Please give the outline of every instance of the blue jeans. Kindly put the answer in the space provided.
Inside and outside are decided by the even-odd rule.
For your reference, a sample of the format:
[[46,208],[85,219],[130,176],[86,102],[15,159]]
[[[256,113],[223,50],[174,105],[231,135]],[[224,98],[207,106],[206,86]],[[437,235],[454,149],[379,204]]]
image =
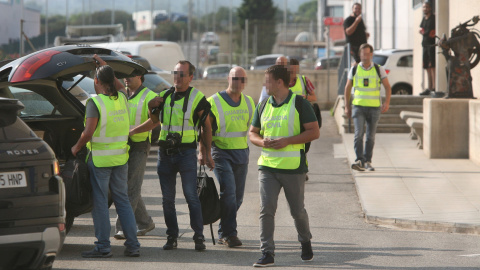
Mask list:
[[108,167],[95,167],[91,158],[87,162],[88,165],[92,187],[93,203],[92,216],[94,224],[96,241],[95,243],[96,247],[95,249],[101,252],[111,252],[111,247],[109,239],[111,228],[108,205],[108,196],[109,188],[119,218],[123,229],[126,240],[124,244],[129,251],[135,251],[139,250],[140,244],[138,241],[136,233],[136,223],[134,215],[127,193],[127,184],[128,164],[120,166]]
[[248,164],[235,164],[227,159],[214,159],[215,164],[214,173],[219,182],[220,186],[221,217],[218,233],[220,238],[224,238],[230,236],[237,236],[237,222],[236,220],[237,212],[243,201],[246,178],[248,170]]
[[[372,161],[373,149],[375,142],[375,137],[377,125],[380,117],[380,107],[366,107],[353,105],[352,116],[354,123],[355,128],[354,139],[354,148],[356,155],[356,161],[361,160],[363,163]],[[366,127],[366,135],[365,148],[363,144],[363,139],[365,131],[365,125]]]
[[[150,149],[150,143],[145,141],[146,142],[130,142],[129,158],[128,163],[128,195],[132,209],[134,212],[136,222],[139,230],[147,229],[154,221],[148,213],[144,202],[141,196],[141,192],[147,160]],[[123,231],[120,222],[117,216],[116,227],[116,231]]]
[[203,236],[203,220],[200,201],[197,192],[197,164],[196,149],[181,149],[180,152],[172,155],[167,155],[161,150],[159,150],[159,158],[157,166],[157,173],[159,177],[163,197],[162,202],[165,222],[167,227],[167,235],[178,238],[179,232],[175,205],[176,185],[176,174],[180,173],[183,191],[190,213],[190,224],[195,233],[194,238]]

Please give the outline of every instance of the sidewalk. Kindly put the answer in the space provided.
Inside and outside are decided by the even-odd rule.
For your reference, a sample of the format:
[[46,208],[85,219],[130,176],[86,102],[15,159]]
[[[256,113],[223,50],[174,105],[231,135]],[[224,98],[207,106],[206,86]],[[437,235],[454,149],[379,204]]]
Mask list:
[[[377,133],[376,138],[372,163],[377,171],[371,172],[360,172],[352,170],[361,204],[367,221],[371,223],[387,225],[411,229],[476,234],[480,234],[480,167],[476,165],[467,159],[428,159],[422,150],[416,149],[416,141],[410,140],[408,134],[393,134]],[[347,157],[350,164],[355,161],[355,156],[353,144],[353,134],[343,134],[343,140]],[[342,151],[341,147],[336,148]]]

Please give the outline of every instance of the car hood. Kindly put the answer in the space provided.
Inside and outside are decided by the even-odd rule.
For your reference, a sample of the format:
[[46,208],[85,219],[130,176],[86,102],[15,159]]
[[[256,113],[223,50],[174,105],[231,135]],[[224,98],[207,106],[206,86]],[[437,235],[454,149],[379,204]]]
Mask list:
[[140,75],[147,73],[147,70],[133,61],[128,57],[118,52],[106,48],[94,47],[87,45],[67,45],[50,48],[30,54],[6,64],[0,68],[0,83],[7,82],[11,84],[30,82],[34,80],[55,80],[65,78],[70,78],[79,74],[85,74],[95,70],[95,63],[93,57],[94,53],[98,55],[110,65],[114,70],[117,78]]

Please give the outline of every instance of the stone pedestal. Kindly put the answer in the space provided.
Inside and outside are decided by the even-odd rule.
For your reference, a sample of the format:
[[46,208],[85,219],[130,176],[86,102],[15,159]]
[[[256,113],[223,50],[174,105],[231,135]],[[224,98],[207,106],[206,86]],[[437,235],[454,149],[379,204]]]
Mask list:
[[428,158],[469,158],[469,103],[470,99],[439,99],[425,98],[423,102],[424,126],[424,140],[423,149]]
[[480,166],[480,100],[470,100],[469,103],[469,155],[471,161]]

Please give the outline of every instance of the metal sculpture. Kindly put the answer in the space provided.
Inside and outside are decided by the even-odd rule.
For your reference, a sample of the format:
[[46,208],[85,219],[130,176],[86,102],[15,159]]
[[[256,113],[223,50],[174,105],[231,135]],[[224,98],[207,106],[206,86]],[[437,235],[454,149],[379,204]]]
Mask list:
[[[479,16],[474,16],[473,18],[456,27],[451,30],[451,37],[447,39],[445,33],[438,43],[438,46],[442,48],[442,52],[447,61],[448,98],[473,98],[472,81],[470,70],[476,66],[480,60],[480,45],[479,41],[480,37],[480,32],[472,27],[477,24],[479,20]],[[449,52],[453,50],[453,55]]]

